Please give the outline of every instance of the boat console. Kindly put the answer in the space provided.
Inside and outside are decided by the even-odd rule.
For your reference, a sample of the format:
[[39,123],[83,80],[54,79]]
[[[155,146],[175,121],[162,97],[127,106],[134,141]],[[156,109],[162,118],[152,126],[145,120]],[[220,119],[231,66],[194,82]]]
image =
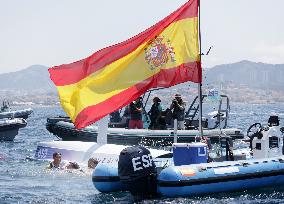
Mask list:
[[251,150],[253,154],[253,158],[257,159],[262,158],[269,158],[283,155],[283,131],[280,130],[279,121],[279,120],[278,116],[270,116],[267,126],[264,126],[259,123],[256,123],[252,125],[249,129],[256,128],[255,132],[249,136],[251,141]]

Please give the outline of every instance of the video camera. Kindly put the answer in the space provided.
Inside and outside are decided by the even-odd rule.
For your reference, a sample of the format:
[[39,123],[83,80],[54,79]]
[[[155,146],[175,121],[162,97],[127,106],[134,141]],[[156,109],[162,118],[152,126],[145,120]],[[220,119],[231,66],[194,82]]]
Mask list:
[[173,99],[172,102],[172,104],[176,105],[178,103],[177,99]]

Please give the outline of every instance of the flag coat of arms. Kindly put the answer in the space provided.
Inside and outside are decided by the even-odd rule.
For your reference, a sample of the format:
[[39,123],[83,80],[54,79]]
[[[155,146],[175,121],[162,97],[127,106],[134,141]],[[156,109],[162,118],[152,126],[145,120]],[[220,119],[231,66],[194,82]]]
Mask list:
[[141,95],[151,88],[162,87],[168,87],[188,81],[199,83],[201,82],[201,66],[199,50],[198,9],[198,0],[190,0],[171,14],[156,24],[139,34],[125,41],[98,51],[86,58],[72,63],[53,67],[49,69],[50,77],[56,86],[62,107],[69,116],[77,128],[82,128],[93,123],[112,112],[127,105]]

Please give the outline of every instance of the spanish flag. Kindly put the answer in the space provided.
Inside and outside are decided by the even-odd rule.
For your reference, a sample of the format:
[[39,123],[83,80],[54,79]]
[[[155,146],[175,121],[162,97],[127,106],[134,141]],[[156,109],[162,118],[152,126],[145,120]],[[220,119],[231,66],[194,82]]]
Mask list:
[[199,52],[198,11],[198,0],[190,0],[177,10],[153,26],[141,33],[125,41],[98,51],[86,58],[72,63],[53,67],[49,69],[50,77],[57,87],[61,104],[65,111],[70,117],[77,128],[82,128],[95,122],[110,113],[125,106],[151,88],[162,87],[168,87],[188,81],[199,83],[201,82],[201,65]]

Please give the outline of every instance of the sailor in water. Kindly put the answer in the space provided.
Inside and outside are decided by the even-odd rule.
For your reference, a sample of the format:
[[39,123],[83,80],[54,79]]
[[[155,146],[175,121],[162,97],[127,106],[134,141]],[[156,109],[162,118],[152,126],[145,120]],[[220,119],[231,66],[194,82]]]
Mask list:
[[68,169],[80,169],[79,165],[78,164],[74,162],[70,162],[66,164],[66,163],[61,160],[62,158],[62,156],[60,152],[55,152],[53,155],[53,161],[49,163],[48,169],[57,169],[61,170]]
[[90,158],[88,161],[88,168],[91,169],[95,169],[99,162],[96,158]]

